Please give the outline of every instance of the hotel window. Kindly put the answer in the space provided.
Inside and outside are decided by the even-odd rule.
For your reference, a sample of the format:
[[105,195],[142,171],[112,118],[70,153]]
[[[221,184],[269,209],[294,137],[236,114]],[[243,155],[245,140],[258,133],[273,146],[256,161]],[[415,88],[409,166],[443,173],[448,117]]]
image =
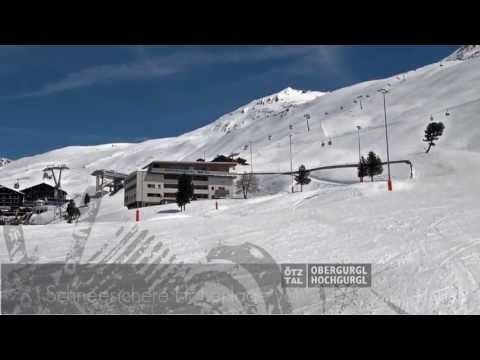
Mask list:
[[150,188],[155,188],[155,185],[153,184],[147,184],[147,187]]

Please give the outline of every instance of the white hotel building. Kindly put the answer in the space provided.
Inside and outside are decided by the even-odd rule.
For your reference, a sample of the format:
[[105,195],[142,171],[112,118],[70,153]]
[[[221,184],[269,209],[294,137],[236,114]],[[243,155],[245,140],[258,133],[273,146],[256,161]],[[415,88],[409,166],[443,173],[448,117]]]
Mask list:
[[234,192],[233,185],[236,175],[229,173],[230,169],[235,167],[238,164],[234,162],[187,162],[165,161],[154,161],[144,167],[142,171],[137,171],[133,172],[126,177],[124,186],[125,190],[124,203],[129,209],[162,204],[176,201],[176,195],[178,187],[178,180],[181,174],[186,174],[191,176],[194,187],[194,194],[196,199],[219,199],[229,197]]

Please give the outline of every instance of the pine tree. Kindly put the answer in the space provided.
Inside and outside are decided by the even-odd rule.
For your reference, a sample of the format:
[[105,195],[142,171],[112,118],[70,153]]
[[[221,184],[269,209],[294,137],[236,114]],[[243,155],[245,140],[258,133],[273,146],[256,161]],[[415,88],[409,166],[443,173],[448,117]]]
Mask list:
[[88,193],[86,193],[84,199],[84,204],[87,205],[88,205],[90,201],[90,197]]
[[428,148],[426,149],[426,153],[430,152],[431,147],[435,145],[434,141],[437,141],[440,136],[442,135],[445,128],[444,124],[441,122],[435,123],[437,122],[432,122],[430,123],[429,123],[425,131],[425,135],[423,141],[428,143]]
[[357,168],[357,172],[358,176],[359,177],[361,182],[363,182],[363,177],[369,176],[368,175],[368,170],[366,161],[363,155],[361,158],[359,164]]
[[194,189],[193,180],[191,176],[186,176],[186,181],[185,179],[186,185],[186,191],[188,199],[190,200],[195,198]]
[[383,173],[383,167],[382,162],[379,156],[378,156],[372,151],[370,151],[368,155],[366,163],[367,167],[367,173],[373,183],[374,179],[373,181],[374,176],[379,175]]
[[309,177],[309,173],[306,169],[304,165],[301,165],[299,168],[297,177],[296,175],[295,177],[296,183],[301,185],[301,190],[303,193],[303,185],[308,185],[311,181],[311,179]]
[[179,189],[176,194],[176,202],[179,207],[181,211],[183,211],[187,202],[185,199],[184,193],[182,193]]
[[190,201],[194,196],[194,189],[191,176],[184,174],[179,177],[178,184],[178,190],[176,194],[176,201],[181,210],[185,210],[186,204],[190,203]]

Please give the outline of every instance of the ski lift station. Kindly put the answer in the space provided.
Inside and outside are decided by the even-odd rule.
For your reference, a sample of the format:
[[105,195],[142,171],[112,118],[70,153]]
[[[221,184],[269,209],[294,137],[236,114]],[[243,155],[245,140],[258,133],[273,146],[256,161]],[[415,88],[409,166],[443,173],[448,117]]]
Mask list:
[[32,204],[38,200],[44,200],[45,202],[50,204],[55,203],[62,203],[66,202],[67,192],[55,187],[45,183],[41,183],[21,190],[25,197],[24,200],[25,204]]
[[55,187],[45,183],[41,183],[27,188],[25,188],[20,191],[3,186],[0,185],[0,207],[4,210],[12,210],[24,207],[33,207],[36,201],[41,200],[46,204],[60,205],[66,202],[67,193],[64,191]]
[[22,192],[0,185],[0,210],[9,210],[19,208],[23,203],[24,195]]
[[122,188],[124,187],[124,183],[127,176],[127,174],[122,173],[111,170],[101,169],[93,172],[91,175],[96,177],[96,194],[101,196],[107,187],[112,195]]

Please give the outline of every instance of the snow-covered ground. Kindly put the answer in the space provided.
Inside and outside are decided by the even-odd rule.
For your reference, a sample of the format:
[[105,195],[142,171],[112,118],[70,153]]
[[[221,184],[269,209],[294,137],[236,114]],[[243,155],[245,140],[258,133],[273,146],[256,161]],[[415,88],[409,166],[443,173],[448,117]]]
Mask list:
[[[443,61],[387,79],[375,80],[330,92],[305,92],[289,88],[277,94],[256,100],[218,119],[209,125],[175,138],[151,140],[139,144],[108,144],[88,147],[74,146],[15,161],[0,170],[0,185],[12,186],[18,177],[23,188],[42,181],[42,168],[53,163],[65,163],[72,169],[64,173],[63,187],[72,196],[78,196],[95,183],[90,173],[102,167],[128,173],[154,160],[195,160],[206,152],[208,159],[218,154],[240,153],[240,156],[250,160],[250,149],[246,146],[252,141],[254,171],[289,171],[289,134],[292,133],[294,169],[304,163],[309,168],[358,161],[357,125],[360,125],[362,153],[373,150],[386,161],[383,98],[377,89],[386,88],[391,160],[410,159],[414,163],[415,179],[409,179],[409,169],[404,165],[392,165],[394,192],[387,192],[384,174],[375,182],[358,183],[355,169],[336,169],[311,173],[313,180],[302,192],[289,193],[290,179],[288,176],[264,176],[261,180],[262,194],[243,201],[243,199],[220,200],[216,210],[214,200],[192,202],[182,214],[174,204],[141,209],[141,222],[135,223],[135,211],[123,207],[123,192],[102,199],[80,262],[121,262],[129,257],[102,257],[121,243],[123,238],[132,229],[148,240],[148,246],[169,249],[156,261],[203,263],[210,250],[219,245],[239,245],[248,242],[264,248],[278,263],[373,263],[372,288],[348,290],[348,303],[336,298],[338,290],[328,289],[320,297],[318,292],[306,292],[293,302],[295,313],[390,313],[437,314],[437,313],[480,313],[480,215],[478,176],[480,175],[480,59]],[[66,261],[77,229],[91,226],[84,215],[77,225],[63,223],[22,227],[29,255],[41,262]],[[421,140],[431,116],[446,125],[444,134],[428,155]],[[11,262],[0,231],[0,262]],[[133,255],[147,240],[137,242],[128,249]],[[305,115],[310,115],[308,132]]]
[[6,158],[0,158],[0,168],[5,166],[11,163],[11,160]]

